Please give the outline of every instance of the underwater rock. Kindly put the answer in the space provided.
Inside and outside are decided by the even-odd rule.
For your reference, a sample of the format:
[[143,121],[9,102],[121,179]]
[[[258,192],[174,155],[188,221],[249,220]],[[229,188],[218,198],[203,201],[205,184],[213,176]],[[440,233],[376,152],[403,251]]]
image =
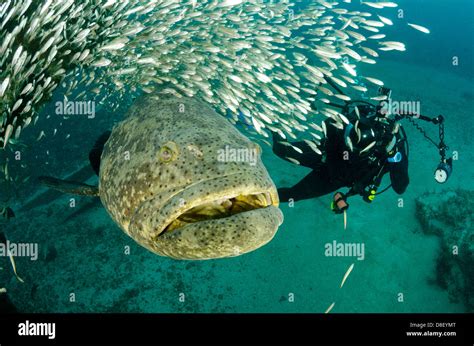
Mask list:
[[6,291],[4,292],[0,287],[0,314],[3,313],[14,313],[18,312],[17,308],[14,305],[9,298],[7,293]]
[[451,299],[463,302],[468,311],[474,311],[474,238],[473,215],[472,211],[474,206],[473,191],[459,189],[445,191],[441,193],[426,193],[416,199],[416,215],[425,234],[437,234],[441,239],[441,249],[437,263],[437,283],[448,291]]
[[[7,289],[3,287],[0,284],[0,313],[14,313],[18,311],[9,298],[8,294]],[[7,239],[4,233],[0,231],[0,243],[6,243]]]
[[50,262],[54,261],[57,257],[58,254],[57,251],[56,247],[52,244],[50,244],[47,249],[47,251],[45,257],[45,262]]

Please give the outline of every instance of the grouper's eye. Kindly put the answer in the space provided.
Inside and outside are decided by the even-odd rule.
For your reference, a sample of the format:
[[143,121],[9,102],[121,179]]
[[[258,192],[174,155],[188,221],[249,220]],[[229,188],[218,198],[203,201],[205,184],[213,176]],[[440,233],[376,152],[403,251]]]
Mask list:
[[175,143],[170,141],[161,146],[159,153],[159,158],[160,162],[167,163],[174,161],[178,157],[179,153],[178,147]]

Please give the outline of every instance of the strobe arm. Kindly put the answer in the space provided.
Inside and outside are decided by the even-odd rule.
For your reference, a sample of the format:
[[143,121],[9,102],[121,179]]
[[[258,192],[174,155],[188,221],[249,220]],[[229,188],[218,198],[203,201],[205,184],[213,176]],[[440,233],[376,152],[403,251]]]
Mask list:
[[[411,122],[415,127],[419,131],[423,134],[425,138],[435,145],[438,149],[440,157],[440,162],[437,167],[435,171],[435,180],[439,183],[445,183],[449,178],[452,172],[453,168],[453,158],[446,158],[446,151],[449,149],[444,140],[444,124],[445,118],[441,115],[437,116],[439,117],[431,118],[426,116],[415,114],[397,114],[395,119],[399,120],[404,118]],[[415,123],[414,119],[418,119],[429,122],[439,126],[439,142],[438,144],[428,136],[424,130],[419,125]]]

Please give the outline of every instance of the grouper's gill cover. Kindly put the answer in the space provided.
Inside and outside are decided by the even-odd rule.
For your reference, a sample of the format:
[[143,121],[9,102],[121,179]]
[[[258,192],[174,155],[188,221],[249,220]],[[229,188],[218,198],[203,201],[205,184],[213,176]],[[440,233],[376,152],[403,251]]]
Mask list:
[[[100,173],[100,195],[104,205],[114,220],[127,234],[144,247],[158,254],[180,259],[206,259],[236,256],[256,249],[271,241],[284,217],[278,207],[278,196],[274,185],[260,159],[260,148],[237,131],[228,121],[202,102],[194,99],[148,95],[138,100],[130,110],[127,119],[114,128],[102,154]],[[256,161],[239,162],[219,159],[219,154],[227,148],[231,150],[245,149],[257,152]]]

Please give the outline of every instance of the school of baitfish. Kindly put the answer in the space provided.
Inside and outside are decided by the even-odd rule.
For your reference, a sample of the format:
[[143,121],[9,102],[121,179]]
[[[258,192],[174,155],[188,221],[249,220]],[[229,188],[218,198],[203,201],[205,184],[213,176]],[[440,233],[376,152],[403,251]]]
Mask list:
[[[405,50],[404,43],[386,40],[381,28],[394,23],[387,17],[398,4],[386,1],[374,2],[315,0],[303,5],[301,1],[215,0],[71,0],[5,0],[0,5],[0,148],[15,142],[20,137],[22,129],[37,121],[40,107],[47,102],[58,87],[65,88],[65,98],[76,90],[82,90],[74,99],[91,99],[105,105],[113,94],[115,99],[134,92],[159,92],[178,96],[197,97],[207,102],[223,115],[230,113],[235,123],[242,114],[261,136],[268,137],[267,129],[278,133],[283,139],[296,137],[299,131],[313,134],[314,141],[308,141],[316,152],[320,152],[317,146],[325,131],[324,126],[318,125],[315,117],[318,113],[336,120],[341,127],[348,119],[328,105],[332,100],[348,101],[350,92],[367,92],[367,85],[382,86],[383,82],[373,77],[359,75],[357,71],[360,63],[375,64],[378,51]],[[328,79],[346,91],[343,95],[330,90]],[[430,31],[422,26],[408,23],[412,28],[425,33]],[[316,100],[323,104],[316,112],[310,104]],[[385,11],[384,16],[372,12]]]

